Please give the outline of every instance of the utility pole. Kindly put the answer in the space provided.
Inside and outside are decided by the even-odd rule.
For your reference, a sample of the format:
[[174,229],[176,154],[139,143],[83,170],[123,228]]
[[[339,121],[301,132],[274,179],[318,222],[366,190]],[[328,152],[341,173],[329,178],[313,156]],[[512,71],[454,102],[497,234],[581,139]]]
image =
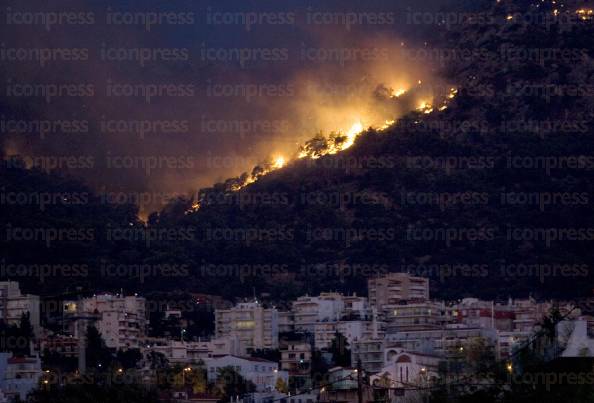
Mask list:
[[361,359],[359,358],[357,362],[357,381],[358,389],[357,387],[358,399],[358,403],[363,403],[362,388],[362,370]]
[[82,317],[82,299],[80,294],[78,294],[76,305],[76,315],[75,324],[76,330],[78,337],[78,368],[80,375],[84,375],[86,371],[86,329],[84,329],[84,323]]

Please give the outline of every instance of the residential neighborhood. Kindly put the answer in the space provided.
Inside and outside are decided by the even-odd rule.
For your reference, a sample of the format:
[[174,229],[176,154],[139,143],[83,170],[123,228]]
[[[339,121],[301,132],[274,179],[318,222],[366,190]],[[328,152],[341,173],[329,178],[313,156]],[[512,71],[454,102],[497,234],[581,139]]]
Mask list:
[[[26,324],[31,331],[28,345],[6,345],[0,356],[0,388],[3,401],[19,398],[25,400],[29,392],[58,383],[68,382],[67,377],[51,375],[70,371],[76,376],[97,371],[115,371],[115,375],[132,374],[148,386],[157,380],[159,371],[179,372],[183,377],[161,393],[162,399],[173,402],[228,401],[261,403],[277,401],[290,402],[352,402],[385,400],[401,402],[424,398],[431,386],[470,374],[480,357],[492,357],[493,362],[513,369],[516,354],[538,336],[552,312],[563,319],[554,324],[554,339],[542,347],[550,360],[561,360],[573,357],[594,357],[594,318],[569,301],[537,301],[532,298],[502,301],[486,301],[475,298],[447,301],[431,299],[429,279],[404,273],[390,273],[368,280],[368,297],[327,291],[316,296],[303,295],[281,308],[261,298],[211,306],[214,316],[213,332],[207,337],[196,337],[189,332],[190,325],[179,308],[167,305],[160,314],[159,323],[152,323],[147,308],[151,305],[143,296],[106,293],[63,300],[60,314],[43,317],[38,296],[22,294],[17,282],[0,282],[1,313],[5,325],[20,329]],[[154,330],[169,322],[180,324],[180,329],[157,337]],[[204,301],[192,296],[191,301],[198,305]]]

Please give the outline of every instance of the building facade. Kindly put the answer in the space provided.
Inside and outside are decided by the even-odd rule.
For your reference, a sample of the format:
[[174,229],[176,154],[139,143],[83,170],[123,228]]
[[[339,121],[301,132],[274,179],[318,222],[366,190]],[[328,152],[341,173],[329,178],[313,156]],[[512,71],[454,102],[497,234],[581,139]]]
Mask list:
[[342,294],[336,293],[323,293],[315,297],[305,296],[299,297],[292,305],[292,309],[295,331],[304,331],[314,333],[316,324],[320,322],[334,322],[339,321],[344,310],[344,303]]
[[[146,315],[146,299],[136,296],[124,296],[108,294],[102,294],[76,301],[65,301],[64,306],[64,313],[65,317],[71,316],[75,318],[94,317],[94,325],[101,334],[108,348],[116,349],[140,348],[146,333],[147,322]],[[71,332],[75,337],[79,337],[75,319],[71,325]]]
[[152,352],[163,354],[170,364],[196,364],[202,361],[203,362],[211,358],[216,358],[228,355],[238,355],[242,354],[239,340],[235,338],[218,338],[206,341],[180,341],[168,339],[147,339],[145,344],[141,350],[144,358],[148,360]]
[[0,282],[0,319],[9,325],[19,325],[23,315],[29,315],[29,320],[36,335],[39,335],[41,330],[40,321],[40,301],[39,296],[27,294],[22,294],[18,282],[8,281]]
[[254,383],[258,392],[274,390],[279,378],[288,384],[288,375],[287,371],[279,370],[278,363],[259,358],[247,357],[241,357],[228,355],[223,357],[209,359],[206,361],[207,375],[208,380],[212,382],[216,381],[220,371],[224,368],[231,367],[245,379]]
[[249,303],[241,303],[230,309],[219,310],[215,310],[215,331],[217,338],[236,338],[240,341],[242,348],[244,354],[258,349],[278,349],[279,317],[277,309],[273,308],[264,308],[259,302],[251,302]]
[[385,276],[377,278],[372,278],[368,280],[368,296],[370,306],[377,308],[378,312],[382,311],[404,303],[423,302],[429,300],[429,282],[428,278],[412,276],[406,273],[390,273]]

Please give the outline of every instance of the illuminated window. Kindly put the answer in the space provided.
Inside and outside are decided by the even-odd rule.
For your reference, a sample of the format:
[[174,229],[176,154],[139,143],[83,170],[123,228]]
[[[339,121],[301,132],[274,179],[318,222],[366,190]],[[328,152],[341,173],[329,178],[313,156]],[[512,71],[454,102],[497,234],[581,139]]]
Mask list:
[[245,320],[243,321],[237,321],[236,323],[236,327],[239,329],[250,329],[255,327],[255,321]]

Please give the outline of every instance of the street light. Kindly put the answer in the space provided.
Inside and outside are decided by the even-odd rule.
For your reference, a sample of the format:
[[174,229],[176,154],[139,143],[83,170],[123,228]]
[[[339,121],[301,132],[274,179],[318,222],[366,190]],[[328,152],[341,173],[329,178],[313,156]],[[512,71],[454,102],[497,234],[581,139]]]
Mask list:
[[192,370],[192,368],[190,367],[184,367],[182,373],[182,382],[185,386],[186,381],[185,376],[187,372],[191,372]]

